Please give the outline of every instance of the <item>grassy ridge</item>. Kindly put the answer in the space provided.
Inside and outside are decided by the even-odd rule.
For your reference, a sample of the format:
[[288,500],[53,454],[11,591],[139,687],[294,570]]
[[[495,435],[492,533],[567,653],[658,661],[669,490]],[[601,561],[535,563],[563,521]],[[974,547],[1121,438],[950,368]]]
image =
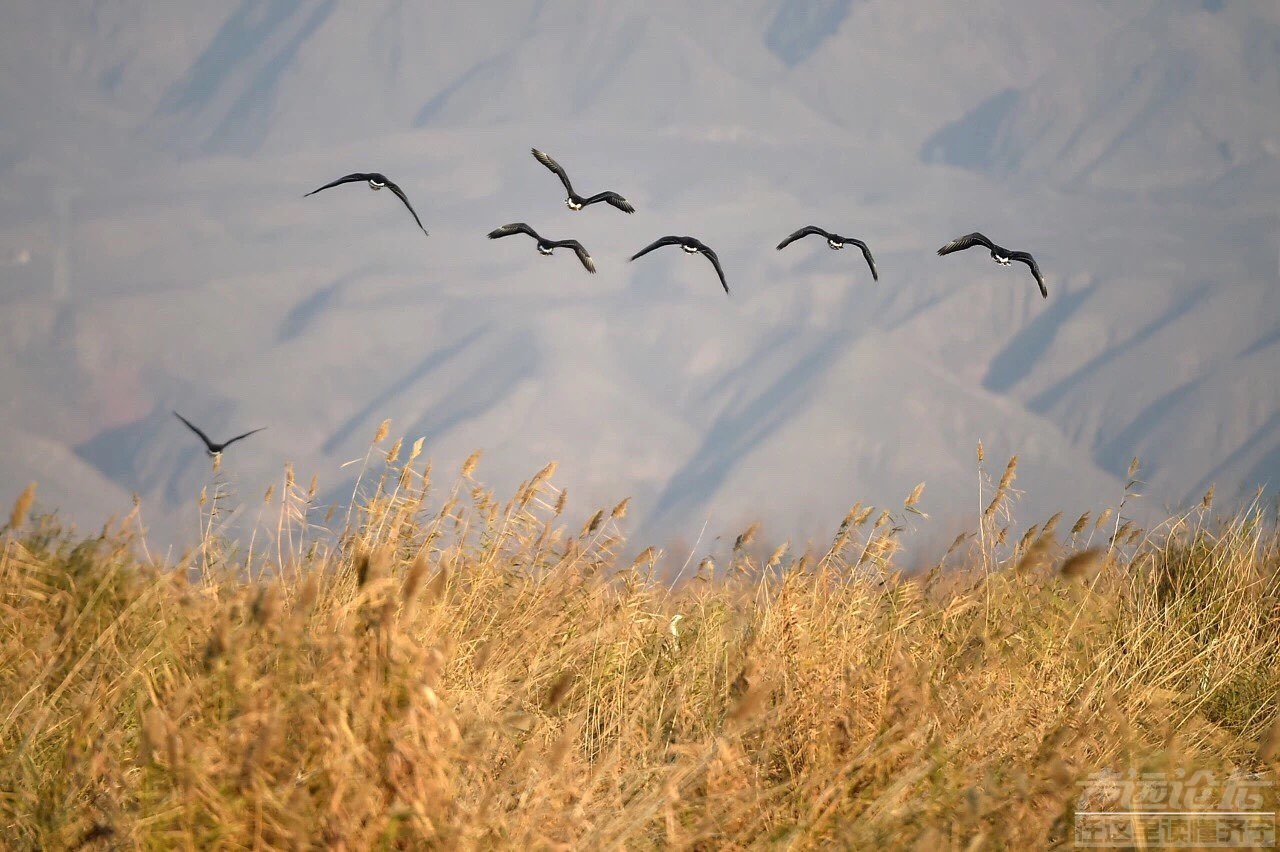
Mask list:
[[1110,512],[1060,529],[1056,518],[1012,543],[1002,522],[1016,466],[982,500],[989,507],[935,570],[908,578],[894,572],[894,554],[919,490],[899,513],[854,507],[825,552],[758,552],[750,530],[737,541],[729,565],[691,567],[676,585],[652,582],[656,552],[621,563],[619,525],[627,506],[597,513],[580,531],[563,528],[564,493],[551,485],[551,465],[501,503],[473,481],[474,457],[433,509],[428,471],[398,462],[400,444],[374,462],[373,486],[333,547],[306,530],[306,493],[288,476],[275,500],[281,523],[269,553],[232,555],[212,533],[180,566],[150,564],[130,522],[86,541],[66,538],[50,517],[24,523],[30,499],[19,500],[0,546],[0,833],[12,848],[402,847],[820,847],[1019,848],[1067,845],[1079,781],[1096,769],[1155,771],[1274,767],[1280,678],[1280,536],[1257,509],[1214,523],[1202,513],[1174,519],[1155,537],[1125,527]]

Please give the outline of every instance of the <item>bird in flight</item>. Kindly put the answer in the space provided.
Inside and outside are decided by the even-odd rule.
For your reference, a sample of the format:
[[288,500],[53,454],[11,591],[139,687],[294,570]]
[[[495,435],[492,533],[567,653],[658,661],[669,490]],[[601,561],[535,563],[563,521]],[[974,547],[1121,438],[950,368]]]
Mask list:
[[428,235],[427,229],[422,225],[421,221],[406,195],[399,186],[380,173],[352,173],[329,183],[302,196],[308,197],[324,190],[347,183],[367,182],[370,189],[376,191],[387,188],[398,197],[413,216],[416,222],[425,235]]
[[497,239],[517,234],[526,234],[536,240],[538,252],[545,256],[551,256],[555,248],[569,248],[573,250],[582,264],[588,272],[595,273],[596,269],[592,258],[585,248],[579,241],[571,239],[565,240],[549,240],[541,236],[525,223],[518,222],[501,226],[488,234],[489,239]]
[[578,211],[587,206],[598,202],[603,201],[627,213],[634,213],[634,207],[621,195],[612,191],[606,191],[587,197],[580,196],[574,190],[565,171],[551,156],[533,147],[532,153],[535,158],[559,178],[568,194],[565,203],[572,211]]
[[206,447],[209,457],[215,457],[221,454],[224,449],[232,444],[266,428],[262,427],[250,431],[230,439],[222,443],[215,443],[201,430],[174,410],[175,415],[180,420],[202,440]]
[[998,264],[1008,266],[1014,261],[1025,263],[1030,269],[1039,287],[1042,297],[1047,298],[1048,294],[1039,266],[1030,253],[1022,251],[1011,251],[995,244],[981,233],[975,232],[953,240],[938,250],[937,254],[942,256],[980,245],[990,250],[992,260]]
[[632,261],[660,247],[671,245],[679,245],[685,252],[690,254],[701,253],[711,262],[726,293],[730,292],[718,257],[714,250],[695,238],[686,236],[665,236],[655,241],[638,252],[629,259]]
[[873,257],[866,243],[853,238],[840,236],[827,231],[817,226],[809,225],[794,232],[777,245],[777,250],[781,250],[793,242],[806,236],[815,234],[823,236],[827,241],[828,246],[834,250],[841,250],[847,245],[855,245],[860,248],[873,276],[873,280],[878,281],[878,273]]

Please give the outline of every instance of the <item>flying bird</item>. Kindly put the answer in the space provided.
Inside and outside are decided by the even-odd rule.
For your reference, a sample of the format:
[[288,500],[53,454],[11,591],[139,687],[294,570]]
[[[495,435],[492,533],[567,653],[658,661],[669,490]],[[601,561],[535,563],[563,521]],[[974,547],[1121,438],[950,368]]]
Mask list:
[[827,231],[817,226],[810,225],[796,231],[780,242],[776,248],[780,250],[795,241],[806,236],[815,234],[823,236],[827,241],[828,246],[834,250],[841,250],[847,245],[855,245],[860,248],[873,276],[873,280],[878,281],[878,273],[873,257],[866,243],[853,238],[840,236]]
[[728,295],[729,289],[718,256],[711,248],[695,238],[686,236],[665,236],[655,241],[638,252],[629,259],[632,261],[660,247],[671,245],[678,245],[686,252],[691,254],[700,253],[707,257],[714,267],[724,290]]
[[224,449],[232,444],[258,432],[262,431],[267,427],[260,427],[230,439],[222,443],[215,443],[201,430],[174,410],[175,415],[180,420],[202,440],[206,447],[207,453],[210,457],[218,456]]
[[565,203],[572,211],[578,211],[587,206],[598,202],[603,201],[627,213],[634,213],[634,207],[621,195],[612,191],[606,191],[587,197],[580,196],[574,190],[565,170],[550,156],[536,148],[531,148],[532,153],[535,158],[559,178],[568,194]]
[[536,240],[538,252],[546,256],[551,256],[555,248],[567,248],[572,249],[588,272],[595,273],[596,269],[592,258],[585,248],[579,241],[571,239],[554,241],[543,238],[528,225],[522,221],[501,226],[488,234],[489,239],[497,239],[517,234],[526,234]]
[[376,191],[387,188],[398,197],[413,216],[416,222],[425,235],[428,235],[427,229],[422,225],[421,221],[406,195],[400,187],[380,173],[352,173],[329,183],[302,196],[308,197],[324,190],[347,183],[367,182],[370,189]]
[[937,254],[941,256],[967,249],[977,245],[983,246],[990,250],[992,261],[1008,267],[1013,260],[1025,263],[1030,269],[1039,287],[1042,297],[1047,298],[1048,294],[1039,266],[1030,253],[1022,251],[1011,251],[995,244],[981,233],[975,232],[951,241],[938,250]]

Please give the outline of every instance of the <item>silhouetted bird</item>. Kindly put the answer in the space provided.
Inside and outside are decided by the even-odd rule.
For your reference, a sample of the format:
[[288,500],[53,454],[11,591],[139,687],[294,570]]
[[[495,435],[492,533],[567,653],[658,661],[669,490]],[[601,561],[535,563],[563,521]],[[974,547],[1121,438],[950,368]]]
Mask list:
[[826,238],[828,246],[834,250],[841,250],[847,245],[855,245],[860,248],[870,268],[874,280],[878,281],[878,274],[874,260],[866,243],[853,238],[839,236],[814,225],[809,225],[794,232],[777,245],[777,250],[781,250],[791,243],[805,236],[817,234]]
[[215,443],[201,430],[174,410],[175,415],[204,442],[209,456],[213,457],[219,455],[226,447],[251,435],[264,430],[267,427],[260,427],[230,439],[222,443]]
[[412,215],[424,235],[429,235],[402,189],[383,175],[379,173],[353,173],[333,181],[306,194],[302,197],[308,197],[326,189],[348,183],[361,182],[367,182],[370,189],[377,191],[386,188],[393,192],[403,203]]
[[691,254],[698,253],[705,255],[714,267],[726,294],[730,292],[718,257],[714,250],[697,239],[686,236],[665,236],[655,241],[638,252],[629,259],[632,261],[660,247],[671,245],[678,245],[686,252]]
[[580,242],[574,239],[554,241],[543,238],[524,222],[506,224],[487,234],[490,239],[497,239],[516,234],[527,234],[536,240],[538,252],[546,256],[552,255],[555,248],[570,248],[576,253],[583,266],[591,273],[595,273],[596,269],[592,258]]
[[605,191],[589,197],[580,196],[575,192],[565,171],[556,161],[544,152],[533,147],[532,153],[535,158],[558,177],[564,186],[568,194],[565,203],[572,210],[577,211],[589,205],[603,201],[627,213],[634,213],[634,207],[621,195],[612,191]]
[[941,256],[967,249],[977,245],[983,246],[990,250],[992,260],[1001,265],[1009,266],[1012,261],[1019,261],[1028,265],[1039,287],[1042,297],[1047,298],[1047,289],[1037,263],[1030,253],[1019,251],[1011,251],[995,244],[978,231],[951,241],[938,250],[937,254]]

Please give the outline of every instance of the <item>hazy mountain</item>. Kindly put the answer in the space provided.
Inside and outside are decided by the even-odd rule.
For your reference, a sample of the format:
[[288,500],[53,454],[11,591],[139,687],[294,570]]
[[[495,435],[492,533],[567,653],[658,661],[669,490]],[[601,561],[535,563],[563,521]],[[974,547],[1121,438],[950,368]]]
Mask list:
[[[482,448],[481,478],[505,491],[554,457],[580,511],[630,495],[642,537],[688,539],[768,516],[772,536],[823,535],[855,499],[895,505],[923,478],[933,524],[959,523],[977,502],[974,446],[983,439],[991,467],[1019,452],[1026,517],[1118,500],[1131,457],[1144,459],[1148,513],[1196,500],[1209,484],[1234,497],[1280,481],[1280,217],[1280,8],[1260,1],[928,4],[910,7],[881,0],[759,0],[716,11],[670,2],[518,2],[456,9],[378,0],[356,4],[278,0],[165,8],[123,1],[15,4],[0,35],[0,425],[0,479],[14,495],[33,477],[52,501],[93,527],[139,492],[147,519],[165,540],[189,540],[208,463],[171,408],[223,435],[270,426],[226,455],[223,474],[251,513],[288,459],[330,499],[344,499],[376,426],[385,417],[446,469]],[[1036,254],[1049,280],[1045,302],[1024,267],[998,268],[980,250],[938,259],[937,246],[972,229]],[[619,189],[639,208],[633,217],[603,206],[570,213],[557,181],[527,154],[532,144],[553,153],[583,190]],[[524,219],[549,236],[581,239],[601,271],[587,276],[570,253],[541,259],[527,240],[486,241],[489,228]],[[303,200],[302,193],[353,170],[383,170],[406,189],[432,235],[425,239],[393,196],[347,185]],[[773,251],[782,236],[810,221],[869,241],[883,275],[873,284],[857,251],[831,252],[817,239]],[[663,233],[695,234],[720,251],[733,293],[726,299],[706,261],[666,248],[629,265],[628,255]]]

